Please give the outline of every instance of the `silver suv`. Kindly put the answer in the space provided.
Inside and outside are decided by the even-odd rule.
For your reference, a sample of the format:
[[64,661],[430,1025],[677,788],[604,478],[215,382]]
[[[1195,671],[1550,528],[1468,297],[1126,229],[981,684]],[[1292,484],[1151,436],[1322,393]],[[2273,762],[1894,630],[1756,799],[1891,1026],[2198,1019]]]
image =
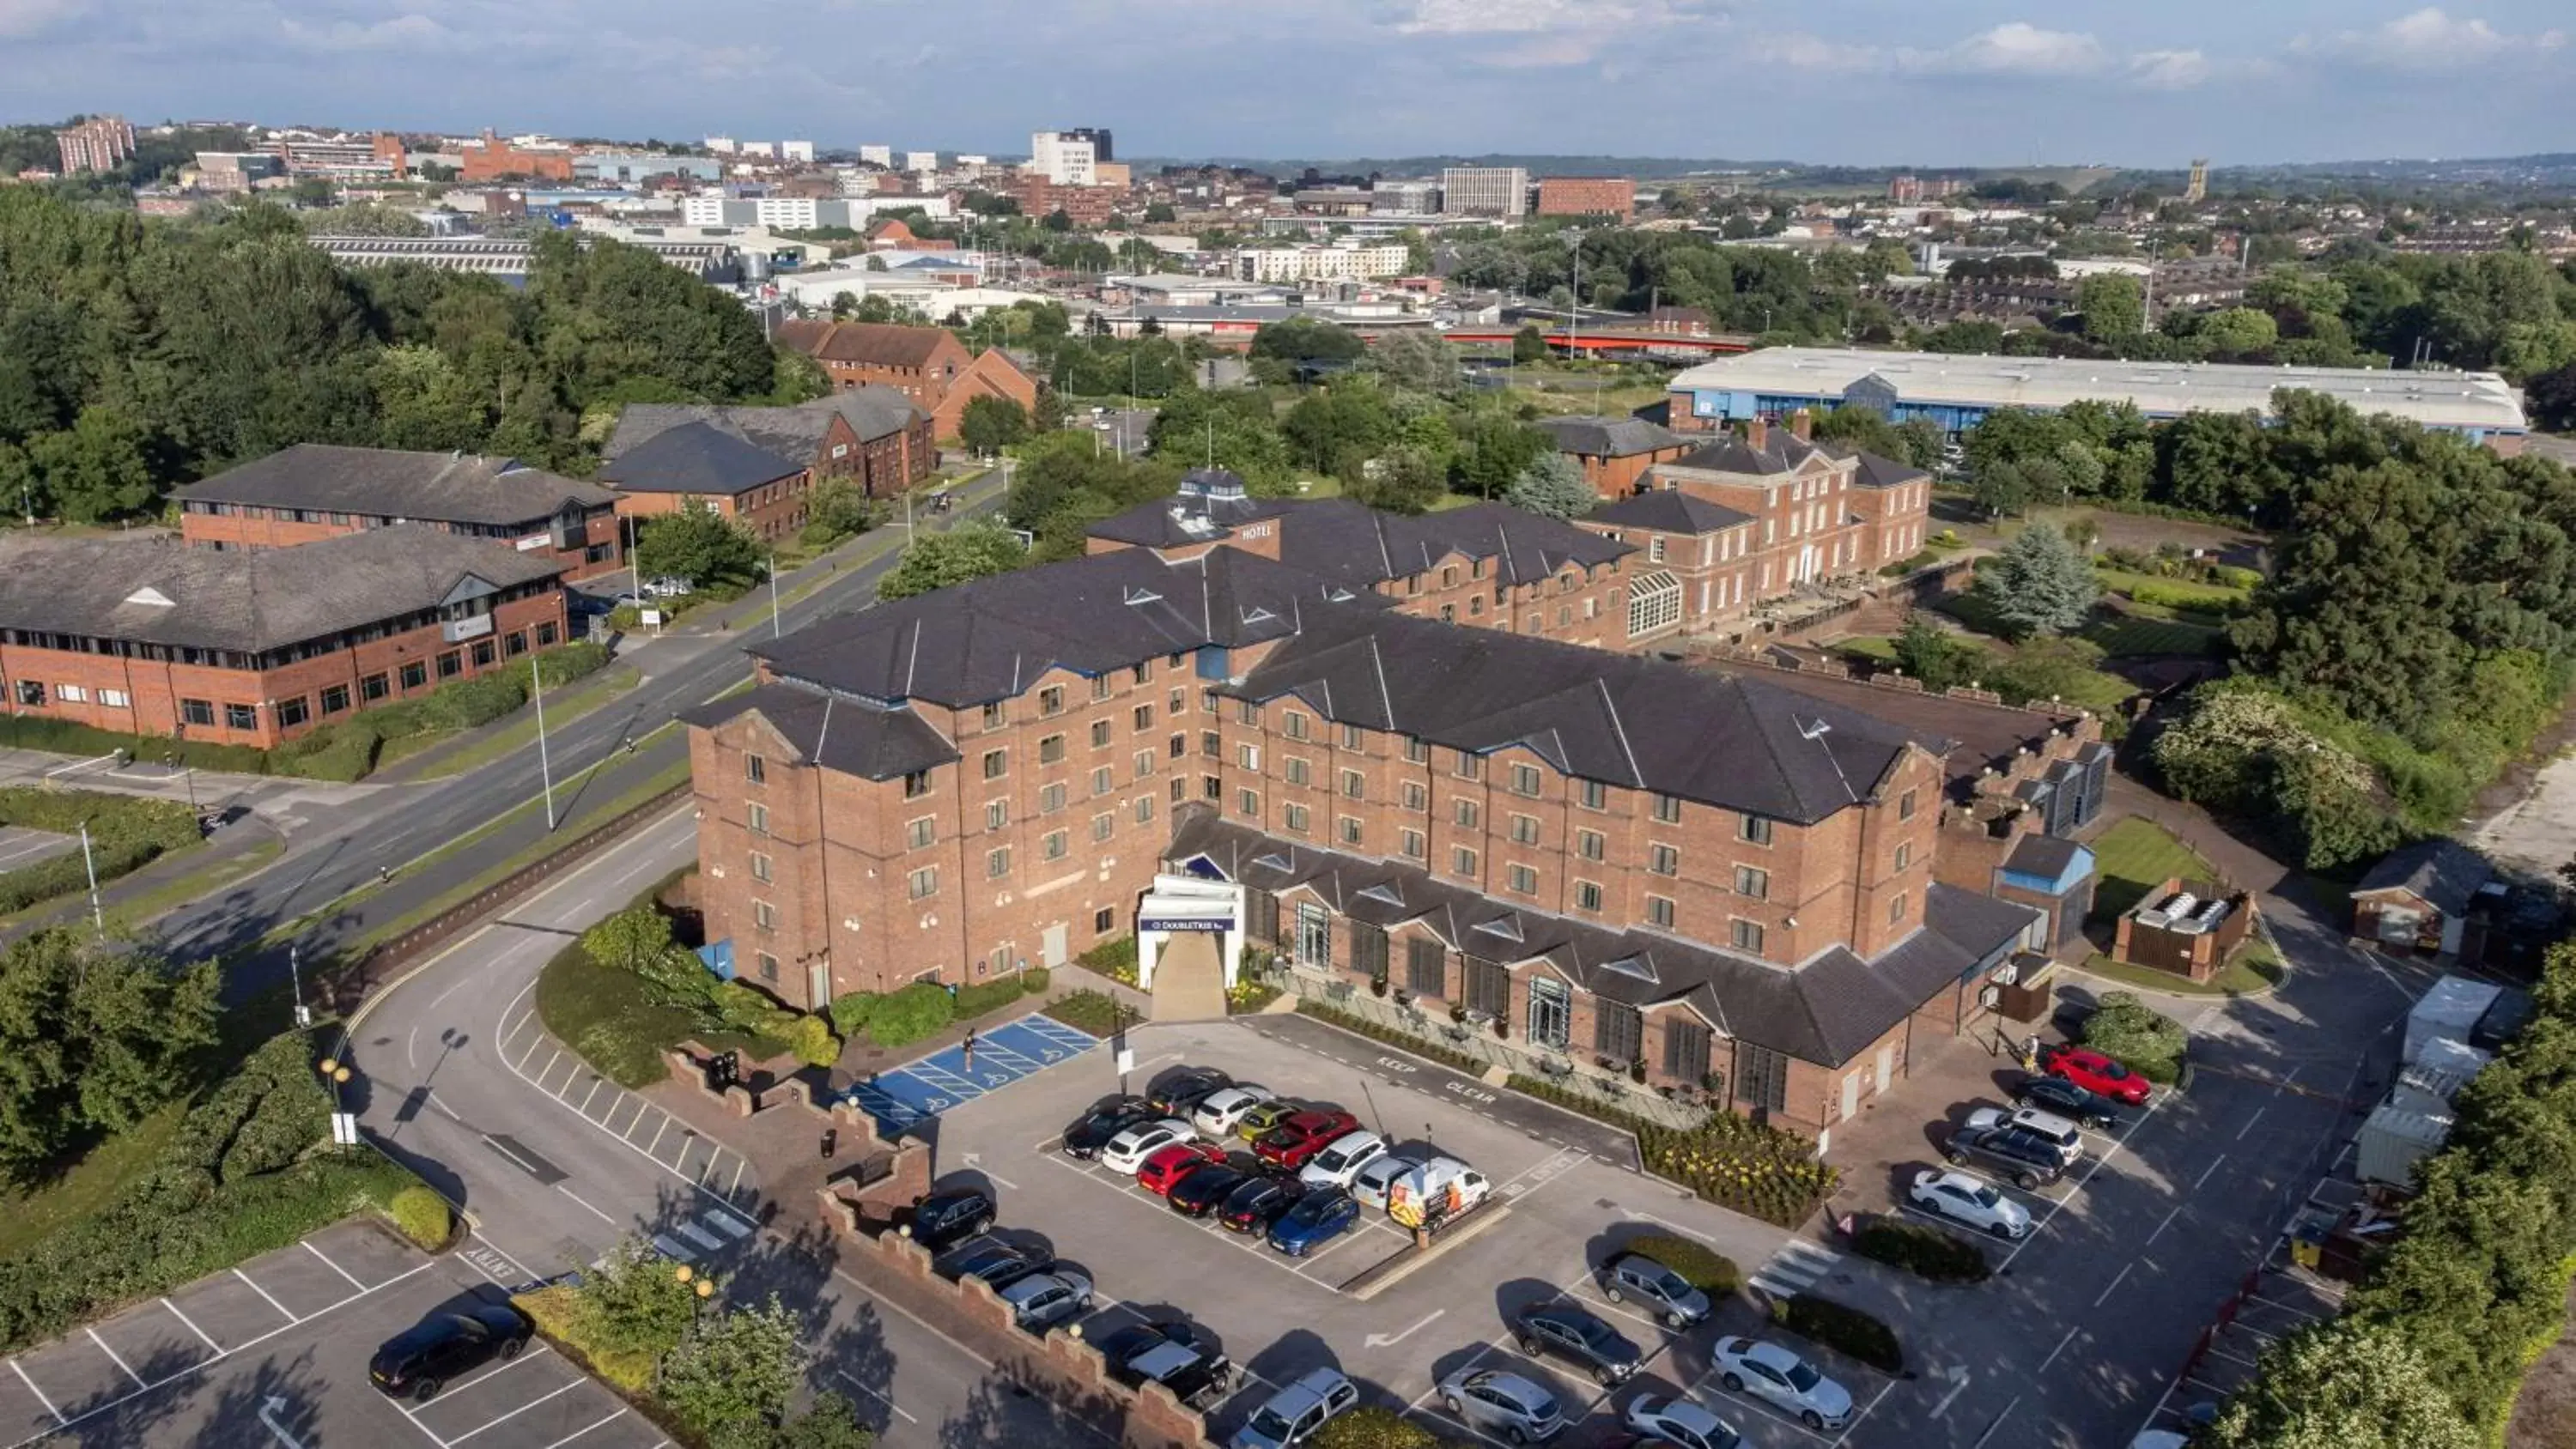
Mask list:
[[1358,1404],[1358,1389],[1348,1377],[1327,1366],[1313,1370],[1285,1386],[1260,1406],[1233,1438],[1229,1449],[1289,1449],[1310,1439],[1325,1423]]
[[1485,1433],[1497,1433],[1513,1444],[1546,1441],[1564,1429],[1565,1419],[1557,1399],[1547,1389],[1525,1377],[1508,1371],[1467,1369],[1453,1374],[1438,1385],[1442,1401],[1447,1410],[1470,1428]]

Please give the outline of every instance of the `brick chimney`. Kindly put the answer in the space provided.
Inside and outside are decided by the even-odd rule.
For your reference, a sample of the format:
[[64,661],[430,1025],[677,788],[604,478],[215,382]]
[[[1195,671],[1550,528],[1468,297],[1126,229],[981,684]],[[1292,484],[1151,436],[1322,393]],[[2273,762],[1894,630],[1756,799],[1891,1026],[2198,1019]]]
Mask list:
[[1758,414],[1747,422],[1745,436],[1748,446],[1756,452],[1765,450],[1768,442],[1769,422],[1767,417]]
[[1812,411],[1804,406],[1793,411],[1789,420],[1789,429],[1796,438],[1802,441],[1810,441],[1813,421]]

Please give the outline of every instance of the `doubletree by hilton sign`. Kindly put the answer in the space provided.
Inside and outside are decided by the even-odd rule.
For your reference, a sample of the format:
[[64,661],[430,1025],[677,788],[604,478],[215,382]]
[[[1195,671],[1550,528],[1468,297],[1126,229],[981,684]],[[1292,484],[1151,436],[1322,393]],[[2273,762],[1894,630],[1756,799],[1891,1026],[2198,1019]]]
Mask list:
[[1230,917],[1181,916],[1160,917],[1155,916],[1143,916],[1138,919],[1137,926],[1140,930],[1168,932],[1196,932],[1223,933],[1235,929],[1235,921]]

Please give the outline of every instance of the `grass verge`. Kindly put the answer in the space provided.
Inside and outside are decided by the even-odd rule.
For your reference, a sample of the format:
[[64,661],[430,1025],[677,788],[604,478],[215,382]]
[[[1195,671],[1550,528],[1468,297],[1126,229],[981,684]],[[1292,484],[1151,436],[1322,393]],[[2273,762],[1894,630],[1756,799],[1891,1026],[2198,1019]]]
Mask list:
[[[450,778],[504,757],[536,741],[537,730],[534,708],[526,708],[480,739],[468,741],[452,753],[432,763],[410,778],[428,780]],[[644,676],[629,665],[614,665],[547,700],[545,708],[548,731],[560,730],[641,685]],[[449,734],[427,739],[404,754],[418,754],[457,737]],[[384,772],[387,763],[380,757],[377,772]],[[396,742],[388,741],[385,748],[390,753]]]
[[95,1214],[159,1158],[186,1113],[186,1102],[168,1103],[125,1132],[104,1139],[59,1176],[39,1186],[0,1195],[0,1260],[14,1258],[66,1224]]
[[117,902],[107,909],[111,934],[129,930],[181,906],[212,895],[269,867],[284,853],[284,841],[271,837],[233,854]]
[[2163,827],[2141,816],[2132,816],[2115,823],[2092,843],[2099,878],[2089,923],[2103,926],[2116,921],[2166,878],[2175,876],[2215,883],[2216,872],[2210,863]]
[[2270,946],[2258,940],[2247,945],[2229,964],[2205,983],[2153,968],[2120,962],[2096,952],[2080,968],[2084,973],[2139,990],[2192,996],[2235,997],[2261,993],[2278,986],[2285,975],[2280,957]]

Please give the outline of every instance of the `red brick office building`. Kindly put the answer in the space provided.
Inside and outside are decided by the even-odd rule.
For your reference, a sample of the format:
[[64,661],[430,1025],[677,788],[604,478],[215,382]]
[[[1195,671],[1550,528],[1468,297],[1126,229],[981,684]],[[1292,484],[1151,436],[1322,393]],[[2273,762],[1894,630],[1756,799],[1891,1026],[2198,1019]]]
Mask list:
[[1623,223],[1633,215],[1637,184],[1630,178],[1564,177],[1541,177],[1537,184],[1537,214],[1544,216],[1572,216],[1607,215]]
[[696,404],[628,404],[604,449],[601,477],[613,487],[617,513],[644,519],[702,503],[766,540],[790,536],[807,524],[814,489],[841,482],[872,498],[894,497],[927,481],[938,460],[930,421],[922,410],[891,389],[868,385],[789,407],[716,406]]
[[290,548],[218,549],[136,540],[31,542],[0,549],[0,682],[10,714],[57,719],[105,730],[270,748],[353,712],[422,695],[451,680],[524,664],[526,655],[567,638],[561,561],[547,555],[416,523],[341,534]]
[[836,389],[883,388],[898,392],[931,417],[933,437],[945,443],[959,438],[965,406],[978,395],[1007,398],[1032,415],[1037,403],[1035,382],[998,348],[971,354],[953,333],[938,327],[793,319],[780,325],[776,341],[817,359]]

